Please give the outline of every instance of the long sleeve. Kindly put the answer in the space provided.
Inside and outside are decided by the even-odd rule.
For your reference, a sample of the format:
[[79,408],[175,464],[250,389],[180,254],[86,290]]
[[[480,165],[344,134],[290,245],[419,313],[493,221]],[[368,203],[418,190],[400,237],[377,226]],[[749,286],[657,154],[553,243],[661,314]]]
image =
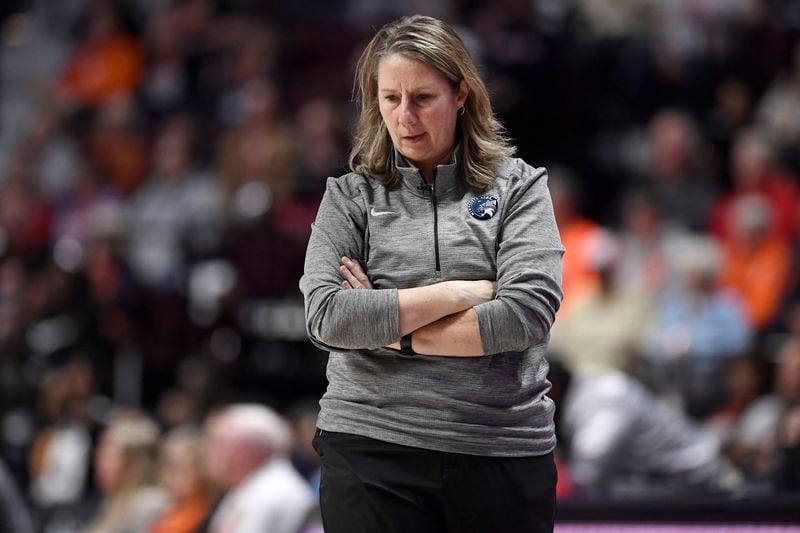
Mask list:
[[396,289],[347,290],[342,287],[339,269],[341,256],[365,259],[366,208],[361,201],[361,193],[352,184],[358,176],[348,175],[337,179],[330,178],[314,224],[305,259],[304,274],[300,282],[300,288],[304,296],[306,325],[310,340],[321,349],[373,349],[396,342],[400,337],[398,294]]
[[534,169],[524,164],[522,174],[509,187],[503,211],[502,229],[498,238],[497,261],[497,294],[495,299],[475,307],[478,317],[481,340],[486,354],[523,350],[546,340],[562,298],[561,281],[562,257],[564,250],[559,237],[547,184],[547,175],[545,169]]

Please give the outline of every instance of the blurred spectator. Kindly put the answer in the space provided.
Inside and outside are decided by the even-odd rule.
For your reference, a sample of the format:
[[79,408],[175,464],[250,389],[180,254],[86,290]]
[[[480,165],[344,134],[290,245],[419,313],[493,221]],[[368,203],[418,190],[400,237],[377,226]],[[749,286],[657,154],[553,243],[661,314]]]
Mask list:
[[61,239],[69,239],[78,243],[82,246],[86,246],[94,236],[98,229],[97,225],[105,221],[99,219],[107,213],[113,213],[121,208],[121,201],[117,190],[103,183],[98,171],[89,164],[84,164],[81,169],[78,182],[72,191],[68,194],[56,205],[52,227],[52,241],[56,247]]
[[156,518],[165,508],[167,501],[164,493],[154,485],[159,431],[156,425],[141,414],[131,412],[120,414],[112,420],[101,436],[98,448],[95,455],[97,484],[103,496],[102,503],[96,515],[86,527],[86,533],[140,533],[147,530]]
[[243,195],[254,195],[256,188],[266,200],[257,214],[262,214],[272,207],[279,206],[291,198],[295,190],[294,159],[296,146],[293,133],[276,111],[277,88],[269,82],[256,80],[242,88],[243,117],[236,127],[223,135],[218,146],[219,166],[224,187],[235,215],[253,217],[254,208],[247,208],[249,204],[243,201]]
[[713,239],[700,237],[688,238],[673,250],[677,258],[678,275],[675,283],[667,287],[655,303],[643,364],[649,367],[649,382],[662,392],[674,390],[692,415],[706,414],[719,404],[724,392],[723,373],[727,359],[744,351],[752,334],[742,299],[737,293],[718,287],[717,280],[720,268],[720,251]]
[[557,406],[558,422],[566,449],[566,460],[572,481],[582,489],[600,491],[606,494],[625,492],[630,494],[691,489],[715,492],[738,488],[742,478],[720,455],[719,441],[710,433],[694,425],[680,410],[658,400],[636,380],[624,373],[611,369],[588,375],[572,374],[563,366],[554,363],[548,376],[553,386],[549,394]]
[[142,57],[138,42],[124,27],[123,17],[119,7],[121,3],[110,0],[95,0],[88,3],[88,18],[84,34],[65,69],[57,88],[57,94],[67,109],[76,107],[101,105],[113,99],[132,93],[139,81],[142,68]]
[[121,212],[103,213],[110,215],[111,221],[103,220],[103,216],[93,218],[94,237],[85,249],[84,272],[89,285],[89,290],[97,309],[97,333],[115,349],[135,341],[140,326],[137,316],[141,311],[143,297],[140,286],[135,280],[131,271],[120,250],[121,246],[118,226],[121,222]]
[[709,180],[707,165],[700,155],[707,152],[701,144],[702,140],[697,126],[688,114],[677,110],[663,110],[656,114],[648,123],[649,165],[645,176],[649,181],[652,188],[653,202],[657,205],[667,224],[678,225],[688,230],[699,231],[705,230],[707,214],[716,194]]
[[558,315],[559,320],[565,320],[576,302],[580,302],[584,296],[597,290],[598,282],[597,273],[592,264],[590,254],[593,240],[601,229],[599,225],[582,214],[580,206],[581,196],[578,181],[569,169],[562,167],[549,168],[549,187],[562,243],[567,251],[563,257],[562,272],[562,284],[564,291],[564,296]]
[[760,100],[756,113],[758,124],[762,127],[771,143],[780,151],[795,148],[800,140],[800,40],[794,46],[791,62],[786,70],[776,77]]
[[592,37],[609,39],[632,35],[633,36],[641,36],[646,29],[648,15],[651,11],[653,2],[649,0],[625,0],[621,1],[609,0],[577,0],[576,5],[576,13],[586,25]]
[[200,410],[196,400],[191,394],[184,390],[177,388],[166,389],[160,396],[157,405],[158,419],[164,427],[170,429],[176,429],[182,426],[198,422],[200,418]]
[[178,7],[165,7],[152,14],[149,21],[145,43],[147,55],[147,62],[140,89],[142,102],[149,117],[154,120],[186,110],[190,102],[191,83],[187,62],[186,44],[182,37],[178,24]]
[[133,193],[142,183],[147,174],[150,148],[144,133],[139,110],[133,98],[125,96],[111,100],[98,107],[89,120],[89,128],[83,140],[88,161],[96,170],[103,185],[109,186],[126,195]]
[[228,31],[221,31],[222,35],[228,38],[225,44],[229,47],[222,73],[225,85],[217,101],[217,117],[220,123],[229,127],[235,127],[257,122],[263,125],[274,121],[278,114],[281,95],[274,85],[274,72],[278,46],[278,39],[265,20],[258,24],[248,17],[232,15],[227,18]]
[[163,123],[154,144],[152,175],[130,200],[128,212],[129,258],[134,272],[141,284],[166,292],[177,291],[186,275],[186,252],[212,250],[221,236],[221,209],[218,192],[213,182],[194,167],[192,156],[191,118],[178,115]]
[[318,204],[324,189],[327,178],[331,176],[337,177],[345,172],[343,154],[347,154],[347,125],[341,109],[330,99],[316,98],[305,102],[298,111],[295,120],[295,127],[298,145],[302,147],[302,157],[298,157],[297,186],[296,194]]
[[783,292],[786,288],[791,260],[790,249],[787,238],[769,231],[772,214],[769,204],[763,197],[756,195],[740,196],[727,214],[731,219],[731,234],[724,246],[724,256],[720,282],[726,287],[741,294],[745,301],[748,319],[753,330],[760,330],[770,324],[779,308]]
[[42,255],[46,254],[52,220],[52,208],[31,184],[30,175],[30,163],[21,156],[10,164],[8,177],[0,183],[0,249],[4,255],[16,255],[21,258],[31,260],[40,260]]
[[724,376],[725,396],[724,403],[712,414],[707,418],[706,426],[718,436],[724,447],[726,447],[738,431],[744,414],[750,407],[766,390],[767,372],[764,360],[752,354],[731,358],[727,363]]
[[169,499],[169,507],[161,514],[147,531],[151,533],[194,533],[206,519],[211,507],[210,488],[205,478],[202,467],[201,436],[199,432],[186,425],[173,430],[165,436],[161,448],[159,470],[159,480]]
[[56,506],[65,506],[79,503],[86,494],[93,440],[93,422],[89,411],[94,385],[93,369],[89,360],[78,353],[63,365],[51,368],[45,374],[40,385],[38,410],[44,421],[35,438],[30,454],[30,486],[31,498],[39,509],[48,510]]
[[[736,465],[745,473],[748,478],[756,482],[765,482],[774,474],[779,466],[778,457],[781,437],[790,437],[794,435],[794,417],[788,420],[784,418],[791,413],[797,399],[800,395],[800,341],[789,337],[777,348],[774,375],[774,392],[763,396],[752,403],[741,417],[729,439],[727,454]],[[784,428],[789,434],[781,435],[782,427],[786,421],[790,423]]]
[[209,478],[227,492],[214,513],[209,528],[209,533],[259,533],[268,531],[272,533],[297,533],[307,518],[313,506],[313,497],[310,489],[288,460],[291,438],[289,428],[280,416],[267,407],[254,404],[239,404],[226,407],[213,418],[208,436],[207,463]]
[[713,233],[724,240],[730,240],[735,230],[734,225],[737,217],[732,213],[738,200],[745,196],[760,196],[766,203],[766,208],[769,217],[768,228],[772,234],[786,239],[792,236],[795,230],[795,211],[798,200],[798,188],[795,177],[778,169],[773,148],[764,137],[752,130],[748,130],[739,134],[736,138],[730,160],[732,187],[730,191],[718,200],[711,211],[710,228]]
[[794,406],[788,409],[782,421],[779,437],[779,453],[778,464],[775,470],[775,485],[778,490],[797,492],[800,488],[800,409],[796,401]]
[[588,254],[593,268],[599,279],[598,289],[578,303],[564,320],[557,320],[551,332],[550,350],[562,358],[571,370],[583,372],[613,368],[631,370],[637,365],[644,338],[644,329],[649,318],[650,306],[649,299],[637,289],[637,285],[619,286],[614,283],[617,274],[621,250],[619,240],[607,231],[599,231],[592,237]]
[[629,192],[623,201],[622,226],[620,237],[621,247],[615,270],[615,283],[629,291],[638,291],[650,297],[657,297],[666,286],[674,281],[675,270],[673,248],[685,238],[686,233],[684,229],[671,223],[665,218],[666,214],[651,189],[646,188]]

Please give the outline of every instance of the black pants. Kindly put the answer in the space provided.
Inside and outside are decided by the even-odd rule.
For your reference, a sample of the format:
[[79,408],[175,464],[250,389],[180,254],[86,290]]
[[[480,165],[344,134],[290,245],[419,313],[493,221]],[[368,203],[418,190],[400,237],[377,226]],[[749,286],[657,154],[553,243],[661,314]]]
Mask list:
[[476,456],[439,452],[398,445],[354,435],[317,430],[313,443],[321,458],[322,467],[320,497],[323,525],[326,533],[496,533],[525,533],[552,532],[554,523],[556,470],[552,453],[539,457],[505,458]]

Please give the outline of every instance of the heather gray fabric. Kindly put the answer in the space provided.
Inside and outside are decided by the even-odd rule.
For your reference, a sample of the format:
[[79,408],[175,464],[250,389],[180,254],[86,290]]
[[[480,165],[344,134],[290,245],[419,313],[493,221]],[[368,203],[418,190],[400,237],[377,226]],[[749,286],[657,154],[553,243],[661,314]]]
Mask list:
[[[433,194],[417,170],[398,157],[398,167],[404,179],[399,187],[390,190],[371,177],[351,173],[338,178],[330,178],[310,237],[302,280],[308,336],[318,346],[330,352],[327,374],[329,386],[320,403],[319,427],[324,430],[349,433],[426,449],[487,456],[527,456],[547,454],[554,448],[553,404],[544,394],[549,388],[544,352],[561,298],[561,259],[563,252],[552,209],[545,170],[533,168],[519,159],[507,159],[491,189],[481,193],[470,192],[461,184],[458,164],[437,166]],[[405,356],[383,347],[400,340],[397,289],[428,285],[442,280],[498,280],[497,298],[476,307],[482,343],[488,356],[472,358]],[[342,255],[359,259],[373,284],[374,290],[343,290],[338,269]],[[498,211],[485,221],[469,213],[470,202],[481,195],[498,199]]]

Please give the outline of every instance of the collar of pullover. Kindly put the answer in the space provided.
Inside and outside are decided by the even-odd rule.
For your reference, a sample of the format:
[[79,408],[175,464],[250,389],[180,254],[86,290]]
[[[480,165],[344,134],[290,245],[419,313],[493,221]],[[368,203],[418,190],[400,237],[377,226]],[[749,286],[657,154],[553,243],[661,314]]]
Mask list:
[[[435,191],[437,195],[445,193],[456,188],[459,184],[458,168],[461,157],[461,145],[458,144],[453,153],[450,163],[442,165],[437,165],[434,172],[433,181]],[[402,177],[403,185],[407,187],[416,194],[423,196],[430,195],[431,191],[420,170],[408,162],[396,148],[394,150],[395,164]]]

